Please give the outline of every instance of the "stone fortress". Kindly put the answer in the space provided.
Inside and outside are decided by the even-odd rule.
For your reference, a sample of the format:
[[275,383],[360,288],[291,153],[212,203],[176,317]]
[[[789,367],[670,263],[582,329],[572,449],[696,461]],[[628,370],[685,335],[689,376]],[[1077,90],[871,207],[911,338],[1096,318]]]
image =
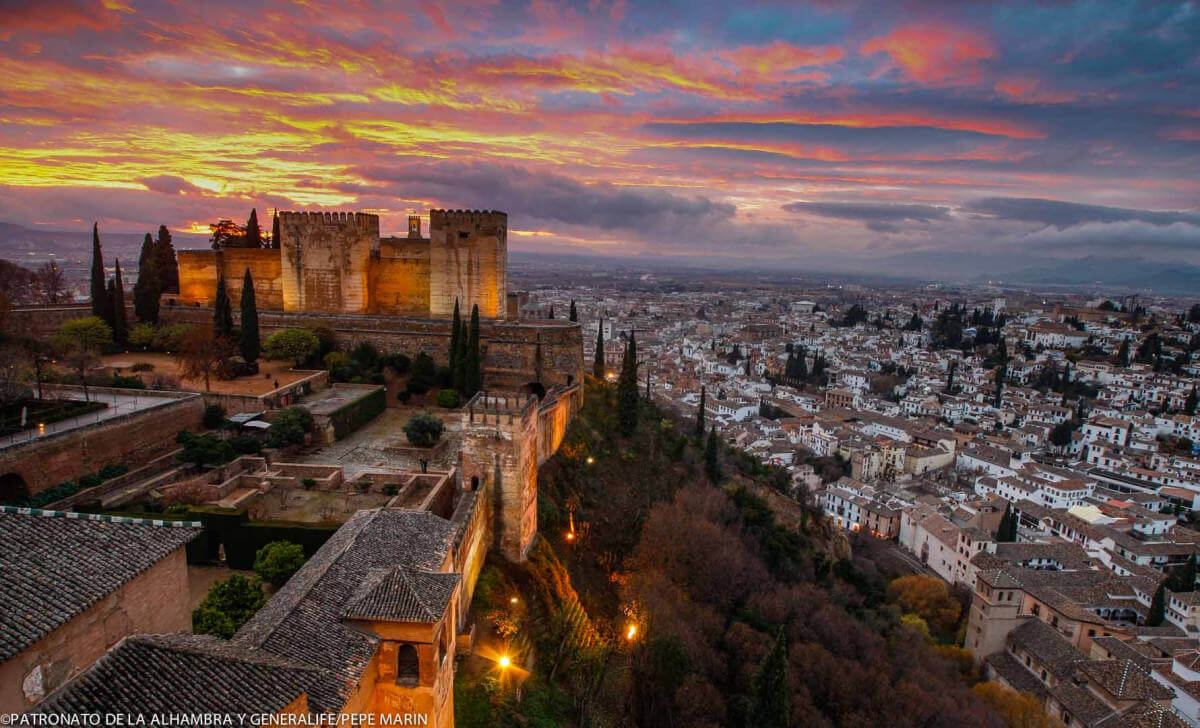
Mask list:
[[478,304],[481,318],[516,320],[517,297],[507,292],[507,215],[500,211],[430,210],[430,237],[422,237],[420,216],[410,216],[407,237],[381,237],[378,215],[343,212],[327,213],[279,212],[280,239],[275,248],[253,249],[187,250],[179,252],[180,292],[175,303],[186,306],[212,306],[217,279],[223,276],[236,301],[245,269],[251,270],[259,308],[299,313],[364,314],[436,318],[450,318],[457,300],[465,317]]
[[457,300],[464,321],[478,304],[481,320],[481,346],[486,387],[543,393],[556,386],[568,387],[581,381],[583,373],[582,337],[578,325],[562,320],[519,321],[521,294],[509,292],[507,277],[507,215],[502,211],[430,210],[430,236],[423,238],[420,216],[409,216],[407,237],[381,237],[378,215],[353,212],[279,212],[279,247],[258,249],[182,250],[178,252],[180,292],[163,295],[160,317],[165,322],[209,322],[218,281],[223,278],[237,314],[245,270],[251,271],[263,337],[283,328],[319,324],[331,327],[339,344],[349,346],[365,340],[384,350],[414,354],[421,350],[442,364],[448,360],[450,321]]

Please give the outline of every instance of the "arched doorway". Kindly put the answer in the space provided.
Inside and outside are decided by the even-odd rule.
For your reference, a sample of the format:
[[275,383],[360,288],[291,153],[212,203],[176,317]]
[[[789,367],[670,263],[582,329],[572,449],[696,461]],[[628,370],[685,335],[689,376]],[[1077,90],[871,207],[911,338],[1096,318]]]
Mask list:
[[19,473],[11,472],[0,476],[0,504],[13,504],[25,500],[30,494],[26,483],[23,477]]
[[523,386],[522,391],[536,395],[539,400],[544,399],[546,392],[546,390],[543,384],[535,381],[527,383]]

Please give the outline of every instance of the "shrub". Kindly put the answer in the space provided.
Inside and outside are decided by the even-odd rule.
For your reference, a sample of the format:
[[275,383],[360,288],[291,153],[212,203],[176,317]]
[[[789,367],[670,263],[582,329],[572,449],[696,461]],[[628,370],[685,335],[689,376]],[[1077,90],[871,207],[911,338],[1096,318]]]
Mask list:
[[397,392],[397,398],[400,402],[404,403],[408,403],[412,396],[412,392],[411,392],[406,389]]
[[461,404],[461,397],[457,391],[452,389],[442,389],[437,396],[437,403],[440,407],[447,408],[458,408]]
[[94,487],[102,483],[102,479],[100,476],[93,474],[83,475],[79,480],[80,489],[86,489]]
[[256,455],[261,453],[262,445],[259,439],[251,435],[243,434],[230,439],[229,442],[235,453],[241,455]]
[[269,358],[279,360],[291,360],[298,367],[320,350],[321,346],[318,336],[308,329],[291,328],[276,332],[267,339],[265,351]]
[[306,477],[301,479],[301,486],[307,490],[311,490],[316,484],[316,480],[310,477]]
[[169,352],[173,352],[178,350],[183,340],[191,330],[192,325],[179,323],[160,327],[155,333],[152,346],[155,350]]
[[443,431],[443,423],[437,418],[425,413],[418,413],[408,420],[404,428],[406,437],[410,443],[419,447],[431,447],[439,441]]
[[151,372],[155,370],[155,364],[148,362],[137,362],[130,369],[134,372]]
[[273,416],[268,434],[267,444],[272,447],[282,447],[303,444],[306,433],[310,430],[313,421],[311,413],[302,407],[292,406],[280,410]]
[[166,507],[164,513],[168,515],[185,516],[188,514],[190,509],[188,505],[180,503],[175,503]]
[[129,469],[127,466],[120,464],[108,464],[99,470],[97,474],[102,480],[107,480],[127,473]]
[[287,541],[275,541],[267,544],[257,551],[254,564],[254,570],[257,576],[276,587],[281,587],[305,562],[304,552],[300,545]]
[[411,361],[409,357],[403,354],[396,353],[383,356],[380,360],[380,365],[391,369],[398,374],[406,374],[410,369],[411,365]]
[[157,331],[152,325],[145,323],[140,323],[131,328],[127,336],[128,343],[132,346],[139,347],[145,350],[154,346]]
[[183,451],[176,456],[180,461],[198,466],[223,464],[235,458],[235,453],[229,442],[218,438],[211,434],[198,436],[185,430],[180,432],[176,439],[178,443],[184,445]]
[[111,382],[106,383],[110,386],[115,388],[136,389],[144,389],[147,387],[140,377],[134,376],[129,376],[113,375]]
[[211,634],[227,640],[256,613],[266,602],[259,579],[251,580],[235,573],[226,580],[214,583],[199,606],[192,614],[193,632],[199,634]]
[[368,341],[362,341],[354,347],[350,354],[350,358],[365,368],[370,368],[374,366],[379,358],[379,354],[376,348]]
[[206,406],[203,414],[202,423],[206,428],[211,429],[219,427],[224,423],[226,413],[223,407],[214,404]]
[[323,362],[328,370],[332,371],[339,370],[348,367],[350,363],[350,357],[344,353],[335,351],[324,355]]
[[335,335],[332,328],[324,324],[312,324],[304,327],[304,330],[312,333],[318,342],[317,353],[323,356],[335,349]]

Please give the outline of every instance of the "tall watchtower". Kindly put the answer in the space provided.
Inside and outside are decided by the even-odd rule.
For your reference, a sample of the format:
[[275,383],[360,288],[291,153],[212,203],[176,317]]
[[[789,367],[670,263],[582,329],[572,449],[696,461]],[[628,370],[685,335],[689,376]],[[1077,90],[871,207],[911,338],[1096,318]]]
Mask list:
[[481,317],[495,319],[505,317],[507,298],[507,215],[503,211],[445,210],[430,210],[430,315],[434,317],[450,317],[458,300],[464,315],[469,315],[473,305],[478,304]]
[[369,265],[371,257],[379,252],[379,217],[373,214],[340,212],[313,213],[303,212],[279,212],[283,307],[285,311],[299,311],[341,313],[366,313],[371,301]]
[[495,545],[510,561],[525,561],[537,532],[537,469],[538,401],[536,396],[526,393],[496,393],[480,392],[473,397],[463,410],[460,473],[464,486],[477,489],[493,499]]

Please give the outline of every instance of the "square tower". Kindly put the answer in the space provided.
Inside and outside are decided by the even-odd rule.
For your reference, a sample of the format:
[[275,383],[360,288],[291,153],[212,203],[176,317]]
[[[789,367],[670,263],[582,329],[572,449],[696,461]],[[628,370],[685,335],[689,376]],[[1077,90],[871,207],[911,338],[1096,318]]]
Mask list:
[[494,505],[494,544],[507,559],[518,562],[525,561],[537,532],[537,480],[538,398],[530,393],[498,393],[478,392],[463,409],[460,473],[464,487],[481,490],[481,497],[492,497]]
[[457,300],[464,316],[469,316],[473,305],[479,305],[480,317],[494,319],[505,318],[507,297],[507,214],[499,211],[457,210],[436,210],[430,210],[430,316],[435,317],[451,317]]
[[284,311],[332,313],[367,313],[371,302],[369,260],[379,252],[379,217],[371,214],[339,212],[325,213],[279,212],[283,305]]

